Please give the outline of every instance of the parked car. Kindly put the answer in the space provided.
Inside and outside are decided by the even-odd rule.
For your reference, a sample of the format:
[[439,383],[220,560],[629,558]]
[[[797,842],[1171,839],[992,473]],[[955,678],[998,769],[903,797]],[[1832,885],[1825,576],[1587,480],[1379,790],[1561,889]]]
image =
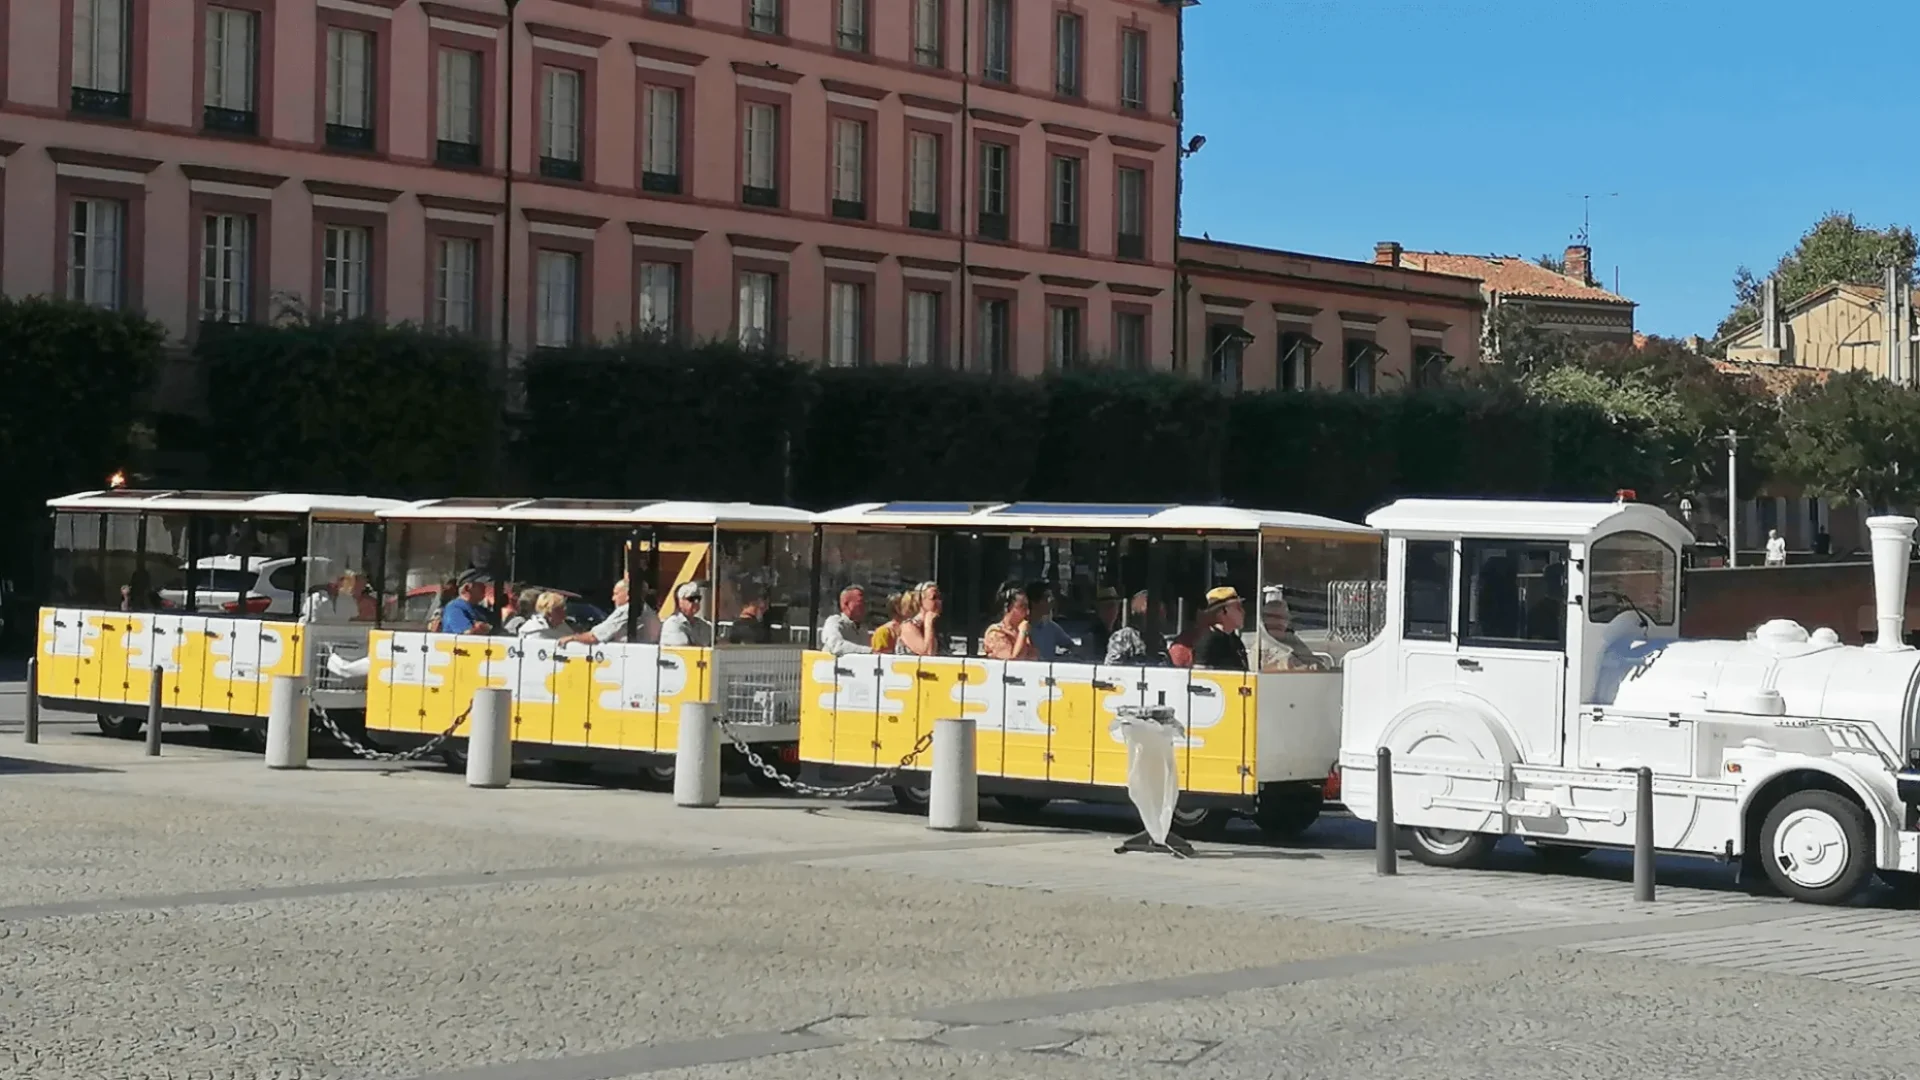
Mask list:
[[187,581],[177,587],[158,590],[159,599],[167,607],[186,608],[189,581],[192,585],[194,611],[211,613],[298,616],[302,582],[301,565],[305,561],[307,583],[317,585],[330,581],[333,575],[331,560],[319,557],[312,558],[217,555],[198,558],[190,569],[183,567]]

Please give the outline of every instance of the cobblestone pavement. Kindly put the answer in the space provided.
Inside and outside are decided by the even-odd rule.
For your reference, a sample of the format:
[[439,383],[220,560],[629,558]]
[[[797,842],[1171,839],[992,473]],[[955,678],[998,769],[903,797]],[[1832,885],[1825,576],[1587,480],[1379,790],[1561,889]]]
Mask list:
[[1454,1077],[1914,1077],[1920,1059],[1920,917],[1873,900],[1849,910],[1807,908],[1745,893],[1713,865],[1666,866],[1658,904],[1634,905],[1624,863],[1602,859],[1580,876],[1546,876],[1517,854],[1498,871],[1450,874],[1404,863],[1400,878],[1375,879],[1362,832],[1329,820],[1296,848],[1209,844],[1190,862],[1115,853],[1099,816],[1066,811],[965,836],[930,834],[920,821],[876,808],[761,798],[730,789],[720,810],[676,811],[665,794],[520,778],[506,791],[473,791],[445,771],[324,760],[302,773],[269,773],[255,756],[208,748],[174,732],[157,760],[70,717],[51,717],[38,747],[19,741],[19,695],[0,690],[0,1077],[531,1080],[903,1077],[1447,1080]]

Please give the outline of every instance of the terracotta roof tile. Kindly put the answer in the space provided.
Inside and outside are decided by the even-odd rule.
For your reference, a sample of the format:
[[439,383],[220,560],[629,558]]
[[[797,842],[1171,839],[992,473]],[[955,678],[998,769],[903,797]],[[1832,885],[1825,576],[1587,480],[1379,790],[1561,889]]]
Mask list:
[[1834,372],[1826,369],[1798,367],[1760,363],[1720,360],[1715,360],[1715,367],[1723,373],[1733,375],[1744,375],[1757,378],[1768,391],[1776,395],[1783,395],[1802,386],[1824,384]]
[[1516,256],[1480,256],[1407,251],[1402,253],[1402,265],[1414,269],[1477,279],[1490,289],[1507,296],[1581,300],[1625,305],[1633,302],[1597,286],[1592,286],[1540,266],[1532,260]]

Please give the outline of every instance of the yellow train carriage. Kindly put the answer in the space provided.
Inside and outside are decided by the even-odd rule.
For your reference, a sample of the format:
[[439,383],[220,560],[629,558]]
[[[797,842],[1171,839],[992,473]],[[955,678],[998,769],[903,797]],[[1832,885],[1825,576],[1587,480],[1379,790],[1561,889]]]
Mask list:
[[[1177,760],[1183,796],[1177,821],[1186,832],[1205,832],[1244,812],[1275,834],[1294,835],[1316,819],[1338,750],[1341,657],[1368,636],[1368,621],[1343,610],[1354,596],[1370,597],[1382,571],[1380,537],[1363,526],[1311,515],[1217,507],[1037,504],[920,503],[861,504],[817,515],[823,607],[844,596],[841,613],[866,608],[868,625],[883,620],[882,602],[902,596],[911,612],[923,585],[936,585],[941,605],[935,655],[877,654],[858,644],[808,652],[803,673],[800,757],[840,779],[873,774],[901,763],[938,718],[975,717],[981,790],[1024,810],[1053,799],[1125,800],[1126,748],[1113,728],[1123,706],[1168,706],[1185,726]],[[1007,582],[1018,585],[1052,629],[1050,655],[998,660],[984,654],[983,633],[1004,614],[991,599]],[[1197,628],[1220,620],[1224,605],[1208,601],[1231,594],[1245,622],[1226,631],[1242,638],[1250,661],[1245,671],[1193,667],[1183,650]],[[924,805],[924,756],[900,775],[893,793],[906,806]],[[1138,634],[1146,655],[1108,657],[1106,645],[1123,626]]]
[[[103,731],[128,738],[139,733],[146,720],[157,674],[165,723],[201,724],[256,745],[263,733],[272,677],[313,675],[333,654],[361,651],[377,618],[379,598],[361,587],[378,545],[374,512],[400,503],[373,498],[278,493],[147,491],[116,488],[50,499],[55,538],[50,604],[39,611],[35,687],[45,707],[96,714]],[[346,712],[359,708],[359,688],[322,675],[327,701]],[[343,578],[355,592],[339,594]]]
[[[486,611],[503,622],[482,632],[442,633],[429,605],[413,605],[372,636],[368,674],[367,732],[384,745],[415,746],[449,732],[446,756],[456,764],[464,755],[465,717],[478,688],[510,689],[513,750],[519,758],[569,762],[625,761],[663,782],[671,778],[680,710],[688,704],[714,702],[739,740],[794,769],[803,624],[789,625],[789,615],[804,616],[810,583],[810,516],[780,507],[674,501],[439,499],[383,511],[387,542],[385,590],[414,597],[467,583]],[[553,623],[528,622],[546,593],[562,598]],[[517,626],[496,614],[511,603]]]

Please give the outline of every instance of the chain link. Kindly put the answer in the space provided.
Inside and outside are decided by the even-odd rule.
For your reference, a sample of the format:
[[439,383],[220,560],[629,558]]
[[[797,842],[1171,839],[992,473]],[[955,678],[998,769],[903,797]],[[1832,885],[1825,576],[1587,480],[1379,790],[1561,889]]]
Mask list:
[[370,761],[397,762],[419,760],[438,750],[468,718],[472,710],[471,705],[456,717],[446,730],[419,746],[396,753],[387,753],[372,749],[347,735],[335,722],[325,708],[313,703],[310,710],[330,735],[342,746],[357,756]]
[[809,784],[781,773],[776,766],[764,760],[725,719],[718,721],[721,730],[754,769],[785,790],[798,795],[822,798],[845,798],[888,785],[930,748],[933,737],[931,731],[922,734],[913,747],[897,764],[858,782],[838,787],[823,787]]

